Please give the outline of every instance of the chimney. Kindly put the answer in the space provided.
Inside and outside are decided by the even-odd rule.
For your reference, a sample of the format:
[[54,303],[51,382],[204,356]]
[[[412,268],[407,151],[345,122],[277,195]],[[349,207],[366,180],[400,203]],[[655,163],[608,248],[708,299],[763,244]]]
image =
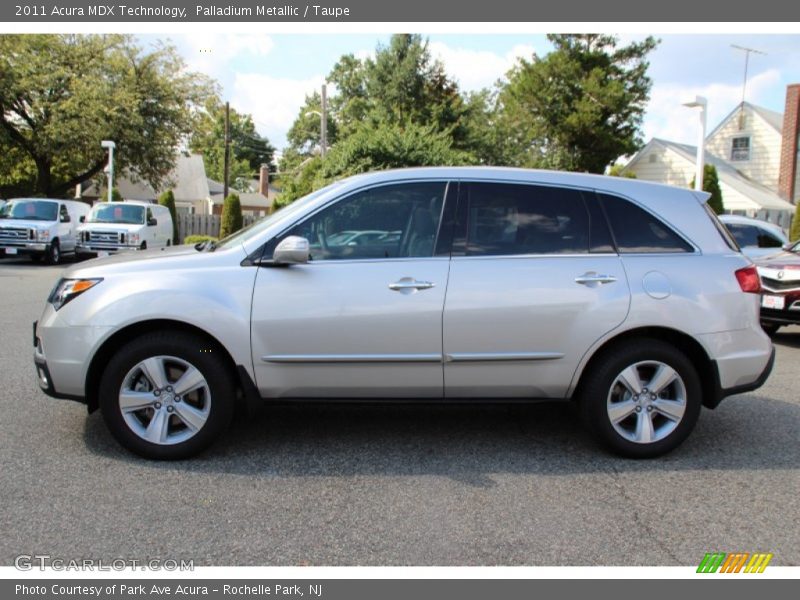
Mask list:
[[800,84],[787,85],[786,100],[782,132],[782,140],[780,161],[778,191],[781,198],[793,203],[797,197],[798,155],[798,136],[800,132]]
[[269,168],[267,164],[262,164],[260,168],[259,183],[258,191],[264,196],[268,198],[269,180]]

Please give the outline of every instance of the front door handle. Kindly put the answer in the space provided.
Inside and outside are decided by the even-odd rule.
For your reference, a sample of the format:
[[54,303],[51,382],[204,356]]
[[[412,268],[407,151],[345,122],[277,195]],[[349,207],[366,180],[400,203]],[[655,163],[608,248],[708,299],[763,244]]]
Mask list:
[[429,289],[435,287],[434,283],[427,281],[417,281],[416,279],[409,277],[404,277],[388,286],[390,290],[397,291],[406,294],[413,293],[419,290]]
[[588,272],[575,278],[575,282],[582,285],[603,284],[616,282],[617,280],[616,276],[602,274],[598,274],[594,272]]

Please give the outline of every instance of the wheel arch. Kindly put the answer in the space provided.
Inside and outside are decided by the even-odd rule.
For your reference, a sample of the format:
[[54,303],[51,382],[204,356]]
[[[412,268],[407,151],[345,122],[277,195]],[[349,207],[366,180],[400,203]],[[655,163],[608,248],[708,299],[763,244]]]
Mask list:
[[213,335],[197,326],[182,321],[171,319],[153,319],[130,324],[115,332],[98,347],[93,356],[87,371],[85,383],[86,403],[90,413],[96,410],[99,406],[98,392],[100,379],[104,370],[117,350],[131,340],[151,332],[170,330],[195,334],[205,339],[218,350],[231,374],[241,390],[248,391],[247,382],[242,381],[244,377],[249,377],[246,370],[237,366],[233,357],[221,342]]
[[713,408],[719,403],[714,401],[717,396],[717,388],[719,377],[715,363],[700,343],[688,334],[675,329],[664,327],[641,327],[622,332],[604,342],[596,349],[580,371],[571,396],[574,400],[580,396],[581,388],[586,376],[603,357],[614,351],[615,347],[635,339],[652,338],[667,342],[685,354],[695,367],[701,382],[703,407]]

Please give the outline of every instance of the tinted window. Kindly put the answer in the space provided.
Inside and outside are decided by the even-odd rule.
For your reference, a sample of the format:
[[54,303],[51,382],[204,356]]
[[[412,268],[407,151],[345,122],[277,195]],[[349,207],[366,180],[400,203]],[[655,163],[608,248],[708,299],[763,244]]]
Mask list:
[[552,187],[506,184],[474,183],[469,186],[469,212],[467,220],[467,235],[466,254],[474,256],[488,255],[587,253],[589,249],[589,215],[579,191]]
[[604,194],[599,194],[613,233],[617,248],[620,253],[669,253],[692,252],[693,248],[664,223],[643,209],[628,201],[618,197]]
[[69,215],[67,209],[65,205],[60,205],[60,218],[62,222],[67,222],[65,221],[69,220]]
[[402,184],[372,188],[355,194],[337,202],[296,226],[282,236],[296,235],[309,239],[312,260],[365,259],[407,257],[429,257],[433,254],[446,186],[445,181]]
[[31,200],[30,201],[24,200],[18,201],[12,200],[0,209],[0,218],[24,220],[55,221],[57,218],[59,205],[55,202]]

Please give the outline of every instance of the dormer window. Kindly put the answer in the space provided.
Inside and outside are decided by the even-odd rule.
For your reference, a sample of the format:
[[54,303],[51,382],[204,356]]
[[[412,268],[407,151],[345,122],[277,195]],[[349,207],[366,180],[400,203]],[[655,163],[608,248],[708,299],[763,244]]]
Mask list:
[[746,161],[750,160],[750,136],[741,136],[732,138],[731,155],[731,161]]

